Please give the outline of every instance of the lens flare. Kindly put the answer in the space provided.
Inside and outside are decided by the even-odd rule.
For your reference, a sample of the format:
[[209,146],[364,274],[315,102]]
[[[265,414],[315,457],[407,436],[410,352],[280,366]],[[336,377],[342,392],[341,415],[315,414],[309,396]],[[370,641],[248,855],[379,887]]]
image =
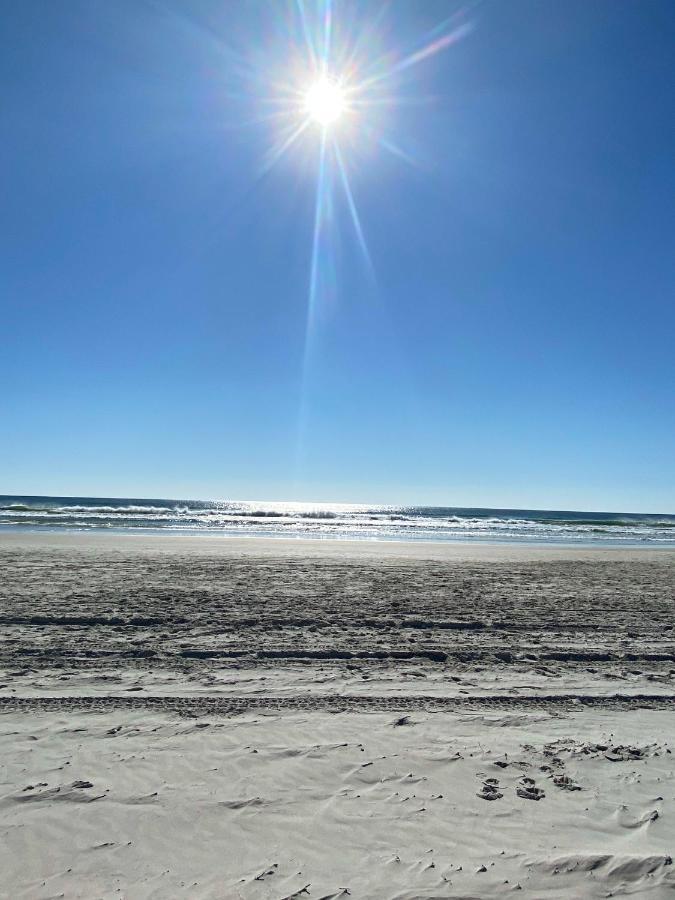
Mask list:
[[274,124],[275,138],[260,173],[265,175],[292,151],[297,154],[301,173],[313,170],[312,155],[317,154],[313,231],[311,240],[306,328],[299,406],[296,478],[300,486],[307,435],[310,431],[310,384],[319,318],[328,313],[338,295],[338,234],[342,221],[349,220],[370,284],[375,286],[375,267],[367,243],[367,235],[351,181],[366,168],[362,163],[377,147],[410,164],[419,165],[406,140],[402,146],[383,131],[393,107],[426,100],[404,89],[412,69],[464,39],[472,30],[467,7],[461,8],[406,48],[385,39],[387,33],[381,24],[390,6],[388,0],[381,0],[381,7],[365,17],[354,5],[352,16],[347,5],[340,5],[340,16],[334,9],[334,0],[293,0],[282,24],[291,50],[269,80],[264,61],[256,75],[256,81],[270,92],[260,99],[267,109],[266,119]]

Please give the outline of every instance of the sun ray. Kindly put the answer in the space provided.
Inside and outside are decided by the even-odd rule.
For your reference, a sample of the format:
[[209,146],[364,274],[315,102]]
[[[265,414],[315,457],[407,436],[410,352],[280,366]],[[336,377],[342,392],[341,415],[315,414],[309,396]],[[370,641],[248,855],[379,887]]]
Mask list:
[[436,54],[462,39],[470,32],[471,26],[467,23],[459,26],[451,32],[440,37],[404,59],[392,69],[392,73],[399,72],[424,60]]
[[317,181],[311,263],[309,295],[308,324],[307,332],[309,332],[315,307],[319,275],[319,261],[322,232],[324,226],[326,179],[326,155],[327,137],[325,131],[321,135]]
[[287,114],[281,110],[277,111],[250,117],[240,120],[236,123],[232,122],[228,122],[222,123],[219,127],[225,130],[238,129],[263,125],[268,125],[274,122],[287,119]]
[[384,69],[380,72],[359,82],[359,89],[364,91],[372,88],[381,83],[393,78],[394,76],[451,46],[470,33],[472,27],[470,23],[464,23],[452,31],[440,37]]
[[407,163],[415,168],[420,168],[419,163],[412,157],[391,140],[381,136],[378,140],[380,145],[391,154]]
[[260,171],[261,175],[265,174],[271,170],[281,158],[300,137],[309,125],[309,119],[305,119],[279,144],[269,152],[265,161]]
[[359,33],[353,41],[351,47],[346,48],[346,56],[343,62],[343,67],[348,71],[358,68],[358,61],[363,53],[363,49],[376,33],[377,29],[388,9],[389,3],[382,3],[379,10],[365,26],[359,29]]
[[306,46],[312,65],[313,70],[318,71],[319,67],[318,62],[318,55],[314,43],[308,21],[307,14],[305,8],[304,0],[296,0],[296,4],[298,9],[302,31]]
[[347,201],[353,226],[356,233],[359,245],[368,269],[369,275],[374,279],[374,270],[369,250],[365,238],[356,206],[349,182],[345,166],[338,143],[334,142],[333,147],[342,184]]
[[324,22],[323,45],[323,69],[324,75],[327,70],[331,52],[332,24],[332,0],[324,0]]
[[315,320],[321,273],[320,269],[321,261],[322,240],[325,239],[326,221],[327,173],[326,167],[327,149],[327,136],[324,129],[321,136],[318,159],[310,272],[304,346],[299,398],[295,469],[295,479],[299,481],[304,460],[308,424],[309,404],[308,399],[309,377],[314,341]]

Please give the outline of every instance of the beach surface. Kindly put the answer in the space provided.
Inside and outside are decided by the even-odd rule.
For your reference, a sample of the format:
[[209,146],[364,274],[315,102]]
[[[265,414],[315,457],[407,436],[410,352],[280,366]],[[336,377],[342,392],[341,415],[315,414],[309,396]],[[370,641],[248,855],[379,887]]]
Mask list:
[[252,898],[425,898],[675,896],[675,755],[675,551],[499,545],[8,532],[0,535],[0,897]]

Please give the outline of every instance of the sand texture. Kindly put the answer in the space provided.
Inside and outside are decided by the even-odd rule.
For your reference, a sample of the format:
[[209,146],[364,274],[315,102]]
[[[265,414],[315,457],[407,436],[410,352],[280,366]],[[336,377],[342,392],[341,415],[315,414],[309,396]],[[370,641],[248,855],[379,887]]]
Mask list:
[[252,898],[426,898],[675,896],[675,754],[675,553],[659,552],[390,544],[4,534],[0,544],[0,897]]

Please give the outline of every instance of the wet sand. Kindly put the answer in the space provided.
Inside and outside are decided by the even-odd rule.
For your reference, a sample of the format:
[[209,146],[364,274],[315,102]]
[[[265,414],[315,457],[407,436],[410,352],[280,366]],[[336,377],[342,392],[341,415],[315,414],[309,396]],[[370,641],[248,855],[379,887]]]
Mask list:
[[670,854],[675,843],[675,792],[671,749],[675,743],[675,552],[470,544],[396,543],[9,533],[0,536],[0,738],[2,827],[0,896],[14,897],[361,897],[543,897],[670,896],[675,886]]

